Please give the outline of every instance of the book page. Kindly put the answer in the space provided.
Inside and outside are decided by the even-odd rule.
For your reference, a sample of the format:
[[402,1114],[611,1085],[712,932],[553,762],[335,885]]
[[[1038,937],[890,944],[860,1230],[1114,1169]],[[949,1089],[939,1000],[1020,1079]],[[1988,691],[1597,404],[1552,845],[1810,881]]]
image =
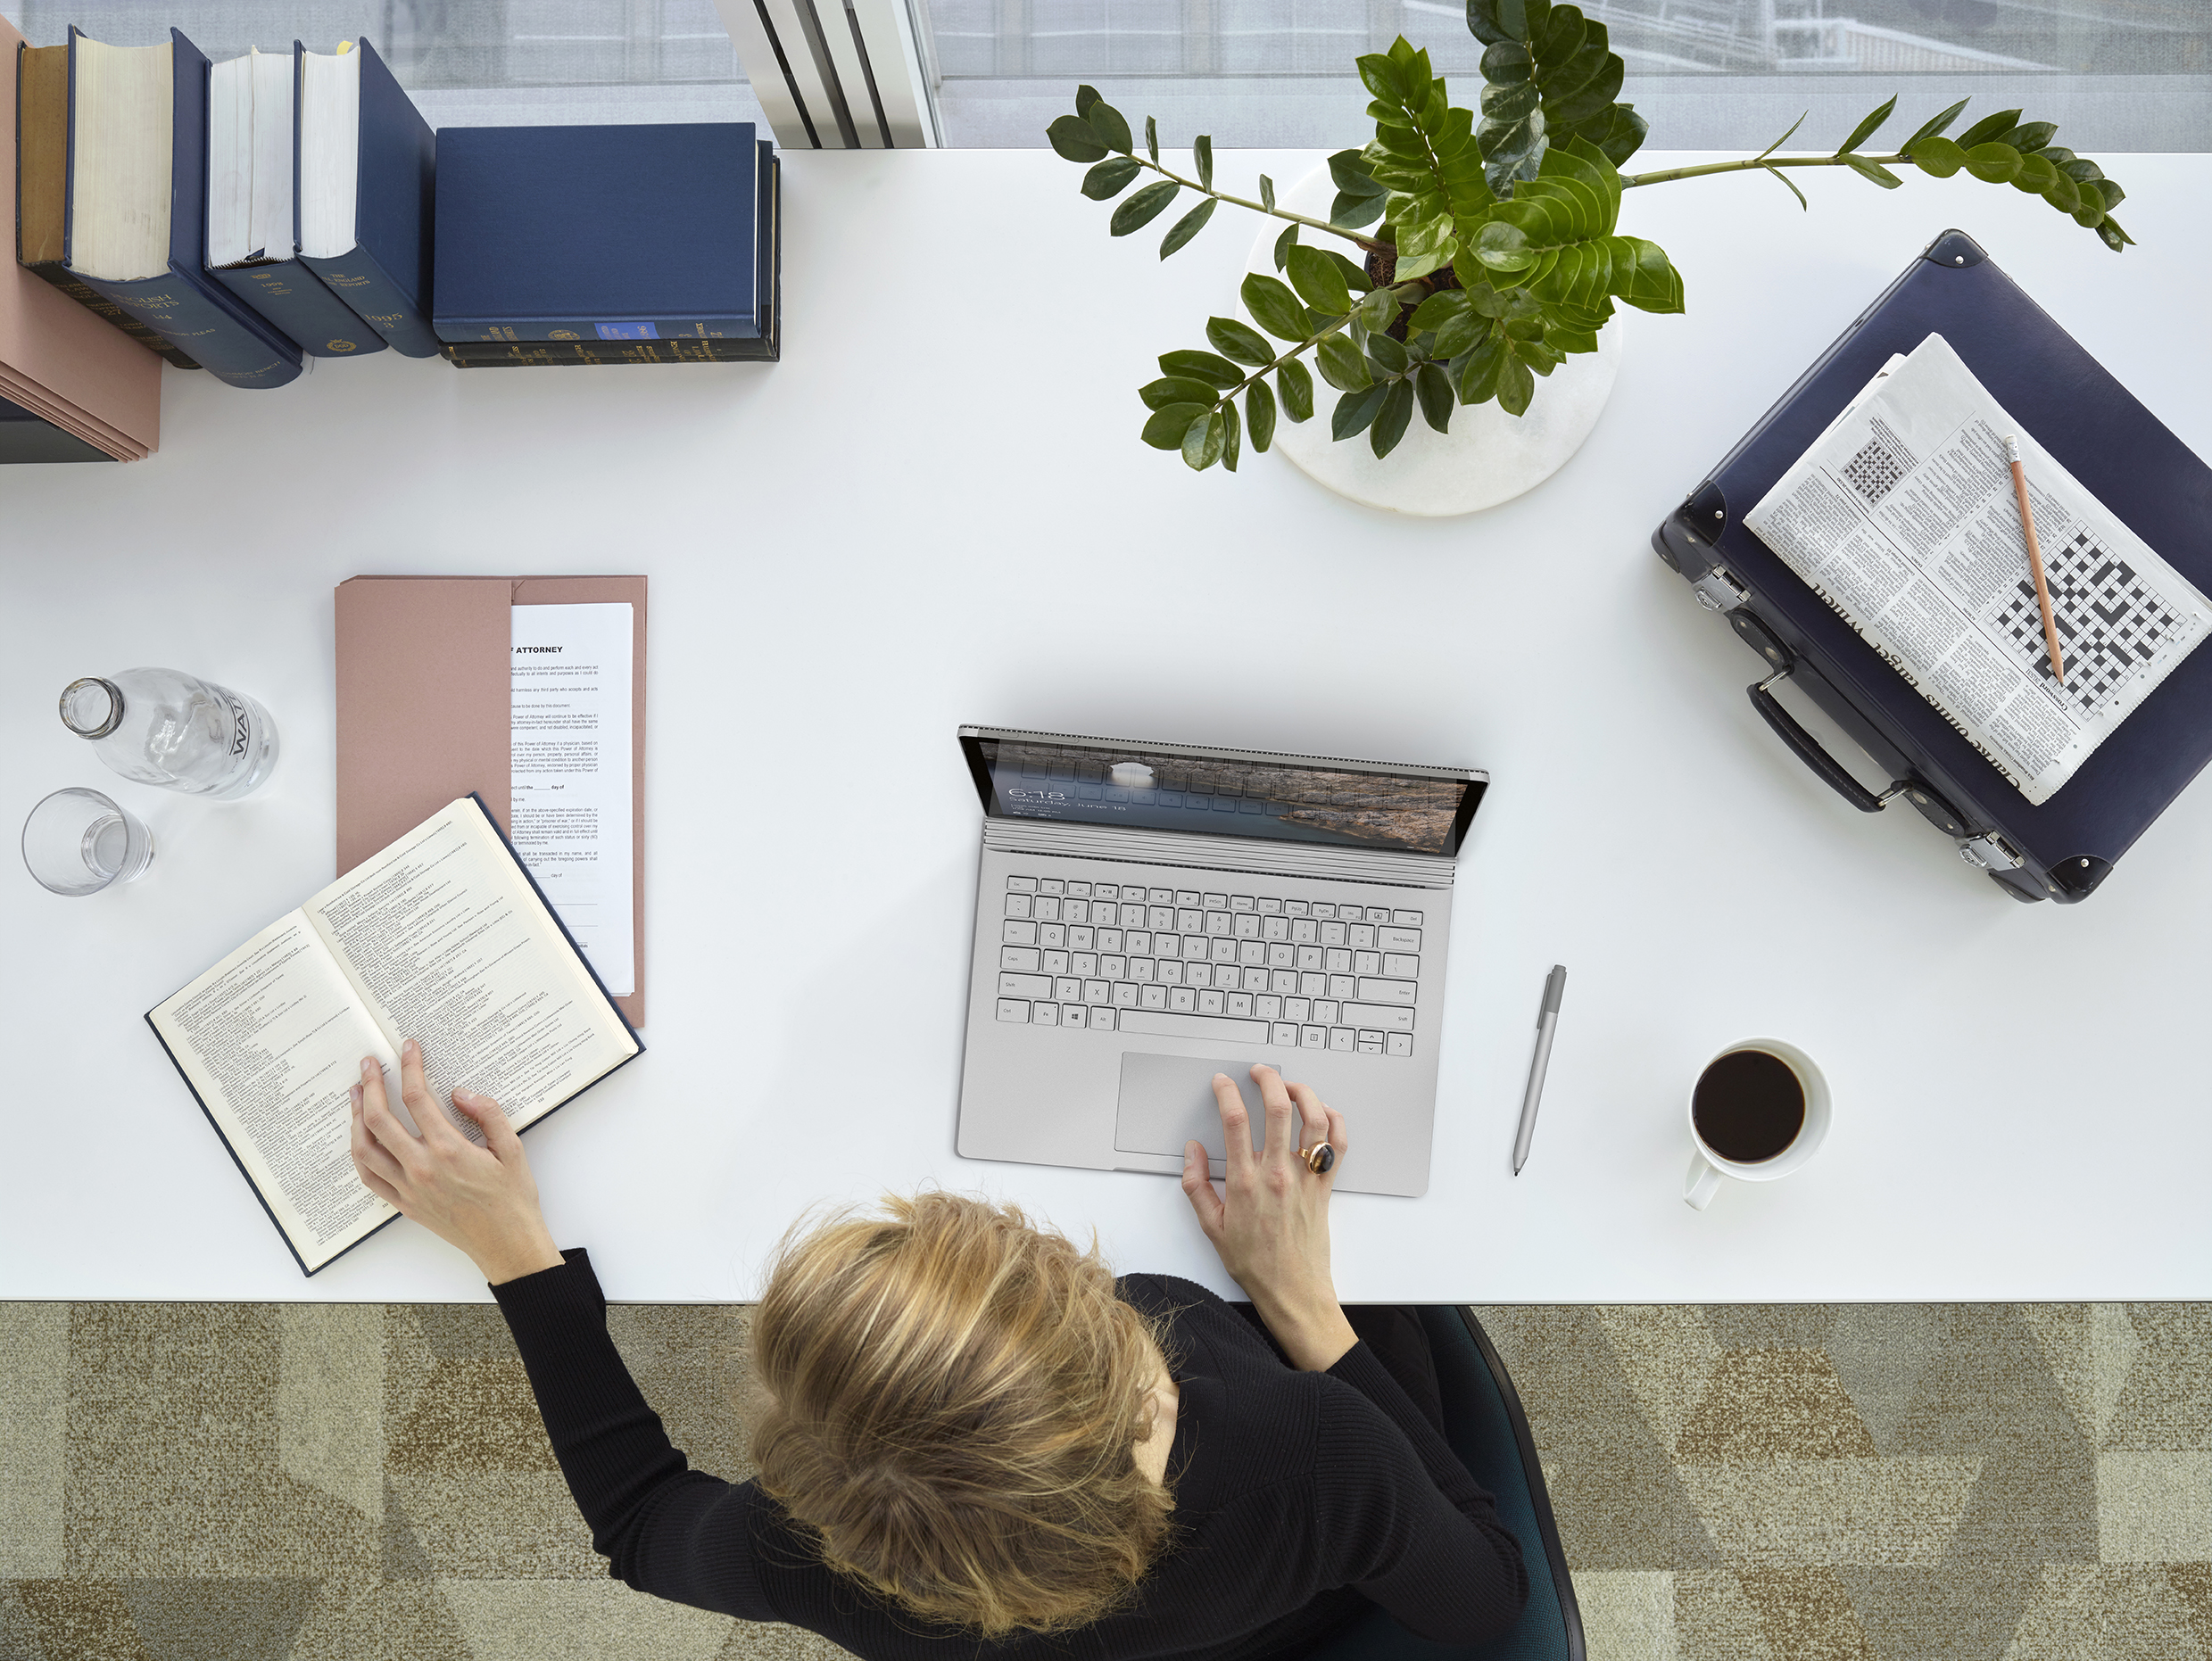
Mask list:
[[303,913],[295,910],[269,926],[153,1011],[149,1018],[311,1271],[397,1213],[363,1185],[351,1161],[351,1091],[364,1055],[374,1054],[396,1072],[396,1050],[369,1018],[352,988]]
[[[2032,803],[2045,803],[2212,629],[2212,603],[2067,472],[1983,387],[1941,335],[1932,335],[1880,376],[1751,511],[1744,521]],[[2003,441],[2017,436],[2065,669],[2062,685],[2050,662]]]
[[511,843],[612,996],[627,996],[635,990],[633,885],[632,649],[633,606],[623,602],[523,605],[511,607]]
[[428,1074],[450,1118],[475,1141],[483,1133],[451,1108],[450,1091],[459,1086],[495,1098],[516,1129],[523,1128],[637,1052],[639,1046],[587,972],[476,802],[462,797],[311,899],[302,910],[394,1048],[410,1037],[420,1044]]

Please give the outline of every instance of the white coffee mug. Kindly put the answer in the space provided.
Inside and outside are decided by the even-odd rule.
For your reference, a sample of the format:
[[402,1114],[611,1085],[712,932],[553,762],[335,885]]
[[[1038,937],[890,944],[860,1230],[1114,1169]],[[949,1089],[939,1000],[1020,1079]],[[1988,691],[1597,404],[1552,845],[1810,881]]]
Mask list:
[[1695,1080],[1692,1085],[1686,1110],[1694,1149],[1686,1178],[1684,1199],[1692,1208],[1702,1211],[1710,1204],[1725,1176],[1749,1181],[1773,1180],[1790,1174],[1810,1161],[1826,1136],[1831,1116],[1830,1092],[1822,1070],[1801,1049],[1782,1040],[1750,1037],[1725,1046],[1700,1068],[1698,1078],[1724,1056],[1744,1051],[1760,1051],[1777,1058],[1791,1069],[1804,1094],[1804,1121],[1793,1142],[1775,1157],[1751,1164],[1727,1159],[1708,1146],[1697,1131],[1694,1116]]

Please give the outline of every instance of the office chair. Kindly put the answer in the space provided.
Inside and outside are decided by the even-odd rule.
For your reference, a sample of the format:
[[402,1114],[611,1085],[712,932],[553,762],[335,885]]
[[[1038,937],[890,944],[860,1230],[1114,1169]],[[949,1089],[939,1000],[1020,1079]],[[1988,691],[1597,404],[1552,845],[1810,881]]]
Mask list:
[[1510,1376],[1470,1308],[1425,1305],[1418,1310],[1434,1355],[1448,1442],[1479,1483],[1495,1495],[1500,1519],[1521,1543],[1529,1582],[1529,1601],[1516,1627],[1499,1639],[1480,1646],[1448,1646],[1415,1637],[1379,1607],[1372,1608],[1355,1625],[1311,1653],[1305,1661],[1587,1661],[1579,1615],[1530,1432]]

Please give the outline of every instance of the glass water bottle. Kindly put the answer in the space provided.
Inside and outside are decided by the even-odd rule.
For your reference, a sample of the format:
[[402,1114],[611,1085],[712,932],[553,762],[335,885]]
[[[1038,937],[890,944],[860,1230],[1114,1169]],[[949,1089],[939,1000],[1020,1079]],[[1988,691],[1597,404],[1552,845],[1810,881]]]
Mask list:
[[60,696],[60,716],[71,731],[92,742],[104,765],[125,779],[219,799],[241,797],[266,781],[277,761],[279,740],[271,718],[256,699],[176,670],[141,667],[126,670],[109,677],[86,677],[71,682]]

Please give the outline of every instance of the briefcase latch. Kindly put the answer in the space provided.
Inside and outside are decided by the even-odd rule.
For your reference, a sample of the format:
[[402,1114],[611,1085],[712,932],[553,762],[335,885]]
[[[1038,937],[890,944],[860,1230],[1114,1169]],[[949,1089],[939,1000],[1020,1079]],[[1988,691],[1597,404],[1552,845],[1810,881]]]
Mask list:
[[1750,599],[1750,592],[1723,567],[1716,564],[1709,567],[1704,574],[1692,583],[1700,605],[1711,611],[1725,614],[1744,605]]
[[1963,840],[1958,844],[1961,858],[1970,864],[1992,873],[2020,869],[2026,862],[2001,837],[1993,831]]

